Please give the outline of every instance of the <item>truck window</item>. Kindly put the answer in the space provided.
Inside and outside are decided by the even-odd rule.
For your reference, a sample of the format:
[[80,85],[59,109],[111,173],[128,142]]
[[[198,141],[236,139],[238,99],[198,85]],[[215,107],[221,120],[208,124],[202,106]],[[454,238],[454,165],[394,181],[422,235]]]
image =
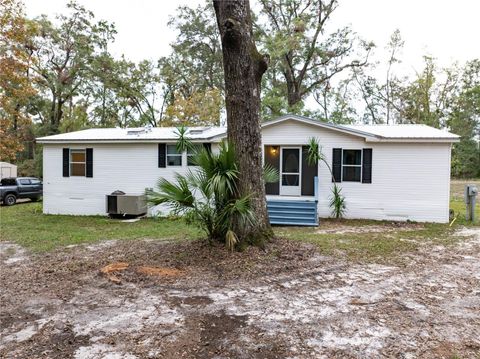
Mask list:
[[5,178],[1,180],[1,185],[4,186],[12,186],[16,185],[15,178]]
[[21,185],[28,185],[30,184],[30,180],[28,179],[20,179],[19,182]]

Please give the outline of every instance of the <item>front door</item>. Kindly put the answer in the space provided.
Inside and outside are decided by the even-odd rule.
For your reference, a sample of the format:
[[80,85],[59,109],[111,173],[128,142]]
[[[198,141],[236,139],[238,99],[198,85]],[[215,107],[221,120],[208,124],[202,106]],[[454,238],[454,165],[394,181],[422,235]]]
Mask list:
[[301,161],[301,147],[281,147],[281,167],[280,171],[281,175],[280,182],[280,195],[295,196],[301,196],[301,178],[300,167]]

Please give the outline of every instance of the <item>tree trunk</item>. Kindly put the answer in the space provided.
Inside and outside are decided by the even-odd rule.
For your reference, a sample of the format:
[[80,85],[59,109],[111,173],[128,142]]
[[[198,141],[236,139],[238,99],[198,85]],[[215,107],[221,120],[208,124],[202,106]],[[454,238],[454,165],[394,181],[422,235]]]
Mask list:
[[246,228],[238,226],[234,230],[241,239],[261,243],[266,239],[272,236],[272,231],[269,223],[266,205],[266,197],[263,176],[263,170],[261,144],[260,109],[260,93],[261,79],[268,66],[268,57],[258,53],[254,42],[249,1],[245,0],[230,1],[220,0],[213,0],[219,30],[221,37],[225,80],[227,120],[227,135],[229,142],[235,146],[237,161],[239,168],[239,186],[241,194],[251,194],[251,202],[255,215],[255,225]]

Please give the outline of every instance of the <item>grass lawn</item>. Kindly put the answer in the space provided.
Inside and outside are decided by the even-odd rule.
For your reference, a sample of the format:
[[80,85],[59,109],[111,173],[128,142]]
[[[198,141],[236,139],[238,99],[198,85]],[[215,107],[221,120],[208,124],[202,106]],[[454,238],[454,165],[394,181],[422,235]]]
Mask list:
[[[195,239],[204,236],[202,232],[179,219],[149,218],[132,223],[126,223],[121,221],[98,216],[81,216],[47,215],[42,214],[42,203],[23,203],[10,207],[0,207],[0,218],[1,240],[14,242],[33,251],[47,251],[58,247],[114,239],[123,240],[146,239]],[[458,215],[453,226],[446,224],[396,224],[389,222],[362,220],[345,220],[339,221],[323,219],[319,228],[287,227],[275,227],[276,235],[290,239],[315,243],[323,253],[333,255],[340,252],[352,259],[377,259],[417,249],[420,243],[428,242],[446,244],[455,242],[456,238],[452,234],[459,225],[480,226],[480,205],[477,205],[477,220],[475,224],[465,223],[465,206],[463,202],[463,181],[452,181],[451,207]],[[475,182],[480,188],[480,181]]]
[[22,203],[13,206],[0,208],[0,218],[1,240],[11,241],[35,251],[46,251],[61,246],[73,245],[83,243],[89,243],[112,239],[126,240],[143,239],[194,239],[200,237],[201,233],[195,228],[186,224],[183,220],[175,219],[152,218],[142,219],[133,223],[127,223],[119,220],[98,216],[84,216],[46,215],[42,214],[42,203]]
[[469,183],[474,183],[480,188],[480,180],[451,180],[451,195],[450,208],[454,210],[456,218],[452,225],[448,224],[416,223],[395,223],[384,221],[360,220],[344,220],[338,221],[330,219],[321,220],[320,228],[279,227],[275,231],[277,235],[294,240],[306,241],[314,244],[319,247],[320,251],[329,255],[342,254],[353,260],[364,261],[374,261],[391,260],[391,258],[409,251],[415,251],[422,245],[429,244],[451,245],[462,238],[453,234],[460,226],[480,226],[480,201],[477,201],[476,211],[477,217],[475,223],[465,221],[466,210],[463,198],[464,184]]

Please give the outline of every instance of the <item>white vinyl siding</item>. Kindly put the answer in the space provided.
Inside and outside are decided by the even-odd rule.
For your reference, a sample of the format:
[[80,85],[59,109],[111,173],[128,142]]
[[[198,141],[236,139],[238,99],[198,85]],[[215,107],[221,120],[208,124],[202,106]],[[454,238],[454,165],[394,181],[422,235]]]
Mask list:
[[[88,144],[88,148],[93,148],[95,159],[93,163],[94,178],[76,177],[62,177],[62,148],[68,147],[72,149],[85,149],[85,145],[45,144],[43,148],[43,212],[50,214],[100,215],[106,215],[105,200],[105,195],[117,190],[132,194],[143,194],[146,188],[154,188],[159,178],[163,177],[174,182],[176,173],[186,174],[189,170],[183,157],[181,166],[158,168],[158,145],[154,143],[131,143],[127,144]],[[167,206],[161,206],[157,209],[163,212],[167,212]],[[219,147],[212,143],[212,151],[217,152]]]
[[[360,182],[341,182],[342,193],[345,195],[347,207],[346,217],[385,220],[406,220],[436,222],[448,222],[449,214],[450,157],[451,143],[386,143],[366,142],[363,138],[307,124],[291,121],[284,122],[264,128],[262,132],[263,145],[278,145],[295,147],[305,145],[312,136],[318,138],[327,162],[332,165],[332,148],[353,149],[371,148],[373,153],[372,168],[372,183],[367,185]],[[158,168],[158,145],[154,143],[96,144],[44,144],[44,199],[43,204],[44,212],[54,214],[105,215],[105,195],[117,190],[132,194],[143,194],[146,188],[153,188],[160,177],[170,180],[174,180],[175,173],[186,173],[189,169],[187,165],[187,153],[182,153],[182,166]],[[93,148],[95,159],[93,163],[94,178],[76,177],[62,177],[62,148],[75,149]],[[320,163],[318,172],[319,186],[318,212],[320,217],[330,217],[331,211],[328,205],[332,186],[331,175],[325,163]],[[212,151],[218,151],[218,144],[212,144]]]
[[[372,168],[372,183],[367,185],[360,182],[343,182],[339,184],[346,199],[347,207],[346,217],[385,220],[440,222],[446,223],[449,219],[450,167],[451,144],[447,143],[381,143],[367,142],[362,138],[292,121],[284,122],[264,128],[262,135],[263,145],[305,145],[312,136],[318,138],[327,162],[332,165],[332,148],[353,149],[371,148],[373,153]],[[318,211],[320,217],[328,217],[332,214],[329,206],[332,184],[330,172],[324,163],[320,163],[318,176],[319,180],[319,196]]]

